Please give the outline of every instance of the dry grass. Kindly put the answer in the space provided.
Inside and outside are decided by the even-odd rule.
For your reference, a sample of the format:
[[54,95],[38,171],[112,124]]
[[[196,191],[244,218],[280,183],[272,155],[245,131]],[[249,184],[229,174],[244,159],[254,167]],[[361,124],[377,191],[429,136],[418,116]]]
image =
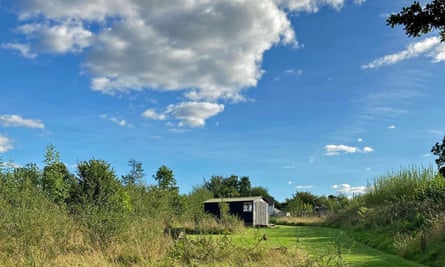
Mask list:
[[275,222],[276,224],[295,225],[305,226],[308,225],[321,225],[325,222],[326,218],[324,217],[310,216],[306,216],[304,217],[280,217],[276,218]]

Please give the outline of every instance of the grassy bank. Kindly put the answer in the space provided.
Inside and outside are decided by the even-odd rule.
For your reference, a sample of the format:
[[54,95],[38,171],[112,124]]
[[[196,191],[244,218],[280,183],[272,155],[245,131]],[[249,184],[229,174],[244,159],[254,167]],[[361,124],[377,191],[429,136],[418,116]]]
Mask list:
[[437,175],[433,169],[423,169],[411,168],[392,172],[375,180],[370,187],[370,192],[353,200],[347,209],[331,216],[327,222],[329,226],[342,228],[356,239],[373,247],[394,254],[431,266],[442,266],[445,261],[445,254],[442,247],[445,240],[445,182],[443,177]]

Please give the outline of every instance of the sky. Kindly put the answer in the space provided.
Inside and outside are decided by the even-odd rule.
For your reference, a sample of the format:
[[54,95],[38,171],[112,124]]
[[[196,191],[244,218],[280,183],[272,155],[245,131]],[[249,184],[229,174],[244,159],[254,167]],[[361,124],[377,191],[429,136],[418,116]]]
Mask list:
[[401,27],[392,28],[386,25],[386,18],[412,2],[407,0],[172,0],[166,1],[142,0],[53,0],[0,0],[0,159],[11,166],[23,166],[28,163],[35,163],[42,167],[45,147],[53,143],[63,162],[74,172],[77,163],[99,158],[111,164],[119,177],[129,172],[128,160],[142,161],[147,184],[154,184],[152,176],[162,164],[171,168],[182,193],[187,193],[213,175],[250,177],[253,186],[263,186],[277,199],[282,201],[298,191],[308,191],[318,195],[361,193],[376,178],[402,168],[435,167],[431,147],[443,138],[445,127],[443,112],[445,62],[445,43],[441,43],[437,32],[415,39],[407,37]]

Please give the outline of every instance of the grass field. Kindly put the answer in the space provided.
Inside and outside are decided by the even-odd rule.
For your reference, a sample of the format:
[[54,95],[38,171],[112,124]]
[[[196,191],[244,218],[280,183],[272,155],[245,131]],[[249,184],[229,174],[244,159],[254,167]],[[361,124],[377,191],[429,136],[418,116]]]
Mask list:
[[[294,249],[301,249],[306,252],[307,256],[313,259],[317,266],[352,266],[375,267],[386,267],[402,266],[406,267],[423,265],[392,255],[376,250],[361,243],[355,242],[346,236],[341,230],[322,227],[306,226],[277,226],[273,228],[248,229],[245,233],[232,236],[234,242],[239,243],[244,246],[251,247],[260,246],[272,248]],[[265,234],[267,240],[260,241]]]

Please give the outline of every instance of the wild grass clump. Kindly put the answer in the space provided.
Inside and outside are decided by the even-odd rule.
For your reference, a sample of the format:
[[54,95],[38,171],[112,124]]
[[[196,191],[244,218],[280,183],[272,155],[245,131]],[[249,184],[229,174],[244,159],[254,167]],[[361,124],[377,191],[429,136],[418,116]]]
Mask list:
[[64,210],[57,206],[38,191],[31,187],[26,186],[21,187],[11,180],[2,180],[0,186],[0,265],[13,265],[14,262],[19,265],[40,265],[54,258],[59,254],[65,252],[69,245],[68,241],[75,231],[77,227]]
[[357,239],[373,247],[433,266],[440,266],[436,264],[445,259],[442,252],[438,249],[445,240],[444,235],[445,231],[443,215],[445,211],[445,183],[444,178],[440,176],[431,168],[417,168],[413,167],[409,169],[403,169],[378,178],[369,187],[369,192],[355,200],[358,205],[352,205],[347,209],[328,218],[328,225],[337,226],[347,230]]

